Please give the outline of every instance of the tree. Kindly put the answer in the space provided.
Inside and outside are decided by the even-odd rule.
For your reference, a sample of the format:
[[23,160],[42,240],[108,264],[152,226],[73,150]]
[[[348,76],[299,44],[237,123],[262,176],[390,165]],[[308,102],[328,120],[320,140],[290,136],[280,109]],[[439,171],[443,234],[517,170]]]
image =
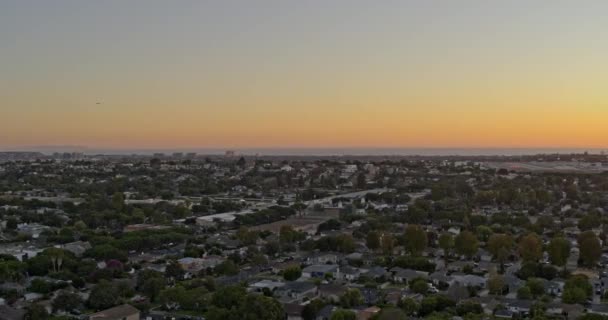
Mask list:
[[359,289],[349,289],[344,293],[340,299],[340,305],[345,308],[350,308],[358,306],[362,304],[363,304],[363,297]]
[[450,250],[454,247],[454,240],[453,236],[449,233],[442,233],[439,238],[439,247],[444,250],[444,256],[447,260]]
[[242,168],[244,168],[246,164],[246,161],[244,157],[240,157],[237,162],[236,165]]
[[593,267],[597,262],[601,256],[602,250],[600,242],[598,238],[593,231],[587,231],[580,234],[578,238],[578,241],[580,253],[580,257],[582,260],[584,265],[589,267]]
[[408,319],[406,314],[405,313],[405,312],[400,309],[394,308],[385,308],[381,310],[377,317],[372,319],[383,320],[404,320]]
[[242,245],[247,246],[252,245],[256,243],[258,237],[258,233],[254,231],[250,231],[247,227],[243,226],[241,226],[238,230],[236,234],[237,239],[241,242]]
[[302,318],[305,320],[315,320],[317,317],[318,312],[325,306],[325,302],[319,299],[313,299],[309,304],[305,305],[302,311]]
[[389,255],[393,253],[393,250],[395,246],[396,241],[394,237],[390,234],[386,233],[381,238],[381,242],[382,250],[384,254]]
[[214,293],[212,297],[211,304],[219,308],[230,309],[235,306],[239,306],[245,298],[247,294],[246,290],[241,286],[227,286],[219,289]]
[[491,294],[500,295],[502,295],[504,289],[505,283],[503,276],[502,276],[498,274],[492,274],[488,280],[488,287]]
[[178,262],[173,260],[167,266],[165,272],[165,277],[176,280],[180,280],[184,277],[185,272],[182,267]]
[[401,300],[399,304],[399,307],[409,316],[415,316],[417,313],[420,307],[418,303],[414,299],[410,298],[406,298],[402,300]]
[[330,320],[356,320],[356,315],[353,311],[341,309],[338,309],[331,314]]
[[290,244],[302,239],[302,236],[298,231],[294,230],[292,226],[288,225],[283,225],[280,229],[279,237],[281,244]]
[[112,206],[113,209],[119,212],[122,211],[122,210],[124,206],[124,197],[123,193],[119,192],[117,192],[113,194],[111,202]]
[[455,241],[455,248],[457,253],[464,255],[470,258],[477,253],[478,247],[478,241],[475,235],[471,232],[467,230],[462,232],[456,236]]
[[519,299],[528,300],[533,298],[533,296],[531,290],[528,286],[522,286],[524,287],[520,287],[517,292],[517,298]]
[[502,266],[508,257],[510,253],[513,246],[513,240],[511,236],[507,234],[494,234],[490,236],[487,244],[488,250],[501,265]]
[[114,286],[110,283],[106,281],[102,281],[92,289],[87,304],[92,308],[96,310],[101,310],[110,308],[118,304],[119,300],[119,297]]
[[571,248],[570,247],[570,242],[562,237],[554,237],[551,241],[549,245],[548,250],[549,256],[551,263],[557,266],[565,266],[569,257]]
[[239,273],[239,267],[230,259],[226,260],[215,267],[215,272],[216,272],[222,275],[235,275]]
[[67,292],[62,292],[52,301],[52,305],[54,312],[61,311],[65,311],[70,312],[77,309],[83,305],[83,301],[78,294],[71,293]]
[[26,320],[46,320],[50,318],[50,317],[45,307],[39,304],[33,304],[28,307],[25,317]]
[[260,295],[248,294],[243,304],[241,313],[244,315],[240,318],[246,320],[283,320],[285,315],[282,305],[277,300]]
[[364,173],[359,173],[357,177],[357,188],[361,189],[365,189],[367,184],[366,178]]
[[54,273],[60,271],[66,254],[64,250],[56,248],[48,248],[42,253],[48,256],[51,260]]
[[578,225],[579,229],[582,231],[587,231],[592,229],[600,225],[601,225],[601,216],[596,213],[589,213],[591,214],[586,214],[579,220]]
[[19,223],[17,219],[13,217],[9,217],[6,222],[6,229],[9,230],[16,230],[18,226]]
[[534,233],[529,233],[529,234],[521,238],[519,242],[519,253],[522,258],[524,262],[536,262],[542,258],[542,242],[540,238]]
[[50,293],[53,289],[53,285],[51,283],[44,280],[40,278],[35,278],[37,279],[32,280],[29,288],[28,289],[29,291],[42,294],[46,294]]
[[428,240],[427,235],[423,228],[418,225],[411,224],[406,227],[405,233],[405,246],[408,250],[410,252],[414,255],[419,255],[426,248]]
[[369,231],[366,237],[366,246],[371,250],[375,250],[379,249],[380,245],[380,236],[378,232],[374,231]]
[[409,286],[411,290],[415,293],[422,294],[426,294],[428,290],[429,287],[427,281],[421,278],[417,278],[419,279],[414,279],[410,282]]
[[570,277],[566,282],[562,296],[562,301],[565,303],[576,304],[574,303],[582,304],[586,302],[589,297],[591,297],[593,289],[586,276],[582,275],[577,275]]
[[492,229],[490,227],[483,225],[481,225],[476,228],[476,234],[478,238],[479,239],[484,242],[487,242],[493,233]]
[[301,268],[298,266],[292,266],[294,267],[289,267],[284,270],[283,272],[283,276],[286,281],[294,281],[300,278],[302,274]]
[[530,290],[531,293],[534,298],[541,296],[545,294],[545,290],[544,285],[542,280],[537,278],[529,278],[526,283],[526,285]]
[[161,273],[150,270],[145,270],[139,275],[138,280],[138,290],[145,294],[150,300],[150,301],[154,302],[163,288],[165,287],[165,279]]
[[337,249],[338,251],[344,253],[352,253],[355,249],[355,244],[352,235],[348,234],[341,234],[337,236],[336,235],[335,241],[336,239]]
[[19,261],[15,259],[8,260],[0,259],[0,282],[18,281],[23,280],[26,269],[26,264]]
[[187,299],[187,293],[185,288],[179,285],[163,290],[159,295],[159,300],[162,306],[167,310],[177,309],[184,308],[183,302]]

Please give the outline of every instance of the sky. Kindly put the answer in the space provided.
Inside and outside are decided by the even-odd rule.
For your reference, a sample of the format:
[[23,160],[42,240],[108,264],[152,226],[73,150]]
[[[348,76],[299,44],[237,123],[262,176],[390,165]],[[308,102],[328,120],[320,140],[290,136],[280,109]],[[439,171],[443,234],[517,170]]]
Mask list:
[[153,0],[55,1],[0,0],[0,148],[71,145],[101,148],[233,148],[258,147],[321,148],[344,147],[465,148],[608,147],[608,1],[530,1],[434,0],[406,1],[314,0],[304,1],[276,0],[157,1]]

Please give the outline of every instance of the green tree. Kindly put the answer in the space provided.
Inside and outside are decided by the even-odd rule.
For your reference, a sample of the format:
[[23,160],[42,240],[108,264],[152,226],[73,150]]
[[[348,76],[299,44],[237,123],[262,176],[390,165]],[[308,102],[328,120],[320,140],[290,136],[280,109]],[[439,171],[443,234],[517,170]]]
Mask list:
[[481,225],[476,228],[476,234],[477,238],[481,241],[486,242],[490,239],[490,237],[493,233],[492,229],[490,227],[483,225]]
[[173,260],[167,266],[165,272],[165,277],[175,280],[180,280],[184,277],[185,272],[182,267],[177,261]]
[[31,304],[27,309],[27,311],[25,317],[26,320],[46,320],[50,318],[50,316],[45,307],[39,304]]
[[284,320],[285,314],[282,305],[275,299],[267,297],[261,295],[249,294],[246,298],[243,304],[241,313],[242,315],[241,319],[248,320]]
[[551,241],[549,245],[548,250],[549,256],[551,263],[557,266],[565,266],[570,254],[571,246],[569,241],[562,237],[554,237]]
[[381,310],[376,319],[379,320],[404,320],[408,319],[407,314],[406,316],[405,312],[400,309],[394,308],[385,308]]
[[352,253],[355,249],[355,244],[352,235],[348,234],[341,234],[336,237],[337,249],[339,252],[346,253]]
[[78,294],[71,293],[67,292],[61,292],[52,302],[52,307],[54,312],[61,311],[65,311],[70,312],[78,309],[83,305],[83,301]]
[[124,204],[124,197],[123,193],[119,192],[115,192],[112,197],[111,203],[113,209],[119,212],[123,210]]
[[42,294],[46,294],[50,293],[53,289],[53,287],[51,283],[44,280],[40,278],[35,278],[37,279],[32,280],[28,289],[29,291]]
[[476,237],[472,232],[468,231],[462,231],[455,239],[455,248],[457,253],[469,257],[469,258],[476,254],[478,249],[478,241]]
[[543,282],[541,279],[537,278],[529,278],[526,283],[526,286],[529,287],[533,297],[538,297],[544,295],[545,291]]
[[302,276],[302,271],[300,267],[298,266],[292,266],[294,267],[289,267],[284,270],[283,272],[283,276],[285,280],[290,281],[294,281],[298,279]]
[[595,213],[589,213],[591,214],[586,214],[579,220],[578,225],[579,229],[582,231],[587,231],[592,229],[600,225],[601,225],[601,216]]
[[341,296],[340,301],[340,305],[344,308],[350,308],[358,306],[362,304],[363,304],[363,297],[359,289],[349,289]]
[[369,231],[366,237],[366,246],[371,250],[375,250],[379,249],[380,245],[380,236],[378,232],[376,231]]
[[101,310],[110,308],[118,304],[119,300],[119,297],[114,286],[110,283],[103,280],[92,289],[87,304],[92,308],[96,310]]
[[407,226],[405,232],[405,236],[404,238],[405,246],[408,250],[410,252],[414,255],[419,255],[423,252],[427,245],[428,240],[427,235],[425,231],[420,225],[411,224]]
[[492,234],[489,239],[487,243],[488,251],[493,255],[496,260],[500,262],[501,266],[504,264],[510,253],[514,243],[512,237],[507,234]]
[[418,303],[414,299],[410,298],[406,298],[402,300],[401,300],[399,304],[399,307],[409,316],[415,316],[418,312],[420,307]]
[[66,256],[66,252],[64,250],[56,248],[48,248],[42,253],[50,258],[52,264],[53,270],[53,272],[57,272],[61,270],[63,263],[64,260]]
[[315,320],[317,317],[318,312],[326,305],[325,302],[319,299],[315,299],[306,305],[305,305],[302,311],[302,318],[305,320]]
[[587,278],[583,275],[576,275],[569,278],[566,282],[562,296],[562,301],[565,303],[575,304],[576,303],[581,304],[585,303],[588,298],[591,297],[593,289]]
[[395,246],[396,241],[394,237],[390,234],[386,233],[381,237],[381,241],[382,251],[385,255],[389,255],[392,254]]
[[238,229],[236,236],[237,238],[241,243],[242,245],[247,246],[255,244],[258,238],[258,234],[257,232],[248,230],[246,227],[242,226]]
[[522,258],[524,262],[538,262],[542,257],[542,242],[540,238],[534,233],[529,233],[529,234],[521,238],[519,242],[519,253]]
[[338,309],[331,314],[330,320],[356,320],[356,315],[353,311],[341,309]]
[[439,243],[439,247],[444,250],[444,256],[447,260],[447,256],[448,257],[450,252],[454,246],[454,240],[453,236],[449,233],[442,233],[438,239]]
[[533,296],[531,290],[528,286],[522,286],[524,287],[520,287],[517,292],[517,298],[520,299],[528,300],[533,298]]
[[227,286],[219,289],[214,293],[212,297],[211,304],[216,307],[226,309],[230,309],[235,306],[240,306],[242,302],[245,298],[247,294],[246,290],[241,286]]
[[239,273],[239,267],[230,259],[226,260],[215,267],[215,272],[216,272],[222,275],[235,275]]
[[422,294],[426,294],[428,291],[429,287],[427,281],[421,278],[417,278],[419,279],[414,279],[410,282],[409,286],[411,290],[415,293]]
[[162,290],[165,286],[165,280],[164,275],[160,273],[152,270],[143,270],[138,277],[137,286],[138,290],[147,296],[150,300],[150,301],[154,302]]
[[502,295],[505,284],[504,277],[498,274],[492,274],[488,280],[488,288],[491,294],[500,295]]
[[183,303],[186,298],[187,292],[185,288],[179,285],[163,290],[159,293],[159,300],[161,304],[165,309],[170,310],[175,306],[179,306],[180,308],[184,308]]
[[580,253],[580,257],[582,260],[584,265],[588,267],[593,267],[597,262],[601,256],[602,250],[600,242],[598,238],[593,231],[587,231],[580,234],[578,238],[578,241]]
[[18,281],[23,280],[26,269],[26,264],[16,260],[0,260],[0,282],[5,282]]

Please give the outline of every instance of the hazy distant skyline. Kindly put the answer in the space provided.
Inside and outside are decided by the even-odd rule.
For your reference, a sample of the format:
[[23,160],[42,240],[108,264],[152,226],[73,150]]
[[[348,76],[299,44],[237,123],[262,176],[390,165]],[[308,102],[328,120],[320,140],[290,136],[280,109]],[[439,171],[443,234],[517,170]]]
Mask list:
[[527,148],[542,147],[577,148],[608,148],[608,36],[607,1],[335,1],[149,1],[49,1],[9,0],[0,2],[0,149],[25,146],[78,145],[101,149],[150,148],[346,148],[369,147]]

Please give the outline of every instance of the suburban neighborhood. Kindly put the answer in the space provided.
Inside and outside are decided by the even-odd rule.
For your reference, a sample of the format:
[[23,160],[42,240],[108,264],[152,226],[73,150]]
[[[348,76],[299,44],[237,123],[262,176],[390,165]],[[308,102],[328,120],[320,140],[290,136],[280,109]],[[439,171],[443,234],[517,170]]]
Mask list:
[[380,319],[608,319],[608,162],[607,156],[582,154],[517,157],[317,157],[247,156],[228,152],[224,155],[205,156],[185,153],[121,156],[72,154],[0,153],[0,319],[182,320],[273,319],[305,320]]

